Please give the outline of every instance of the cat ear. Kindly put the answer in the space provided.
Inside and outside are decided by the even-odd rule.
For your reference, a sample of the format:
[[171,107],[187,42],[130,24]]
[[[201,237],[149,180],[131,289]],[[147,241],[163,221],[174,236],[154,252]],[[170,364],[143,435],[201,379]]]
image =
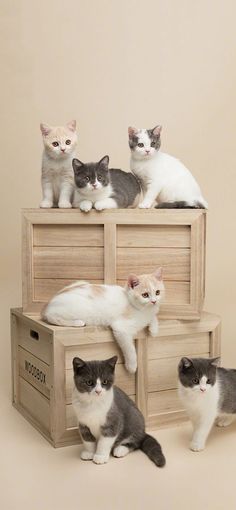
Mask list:
[[109,157],[110,156],[106,155],[98,162],[98,166],[103,166],[104,168],[104,169],[108,170],[109,162]]
[[139,285],[139,279],[136,275],[132,274],[130,274],[128,278],[128,287],[133,288]]
[[40,129],[43,136],[46,136],[50,133],[51,129],[51,128],[48,124],[40,123]]
[[218,367],[218,366],[220,362],[220,357],[217,357],[209,359],[210,364],[216,367]]
[[133,127],[128,127],[128,130],[129,138],[134,138],[132,137],[138,133],[138,129]]
[[114,370],[116,363],[118,359],[118,356],[113,356],[113,357],[106,360],[106,363]]
[[158,281],[162,281],[163,279],[163,268],[162,267],[158,268],[157,270],[155,270],[153,274]]
[[179,363],[180,368],[184,369],[188,369],[189,368],[193,365],[192,360],[186,357],[183,357],[180,362],[180,365]]
[[73,121],[68,122],[66,125],[68,129],[74,132],[76,131],[76,120],[71,120]]
[[86,363],[81,359],[77,357],[76,356],[73,360],[73,368],[75,373],[77,373],[82,367],[86,365]]
[[75,175],[77,175],[82,167],[84,166],[84,163],[83,163],[79,160],[77,158],[73,158],[72,163],[72,165]]
[[160,125],[155,126],[152,130],[151,130],[154,136],[160,136],[161,130],[162,130],[162,126]]

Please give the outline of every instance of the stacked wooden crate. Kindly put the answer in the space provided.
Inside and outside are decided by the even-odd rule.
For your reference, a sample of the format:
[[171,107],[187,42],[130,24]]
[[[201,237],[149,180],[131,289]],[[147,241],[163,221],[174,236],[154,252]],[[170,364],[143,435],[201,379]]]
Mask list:
[[[117,353],[119,357],[116,372],[116,383],[134,399],[142,411],[150,428],[182,420],[185,416],[177,395],[177,365],[181,356],[214,356],[220,353],[220,319],[215,315],[202,313],[205,288],[205,252],[206,212],[202,210],[116,210],[100,212],[92,211],[87,215],[77,210],[23,210],[23,310],[11,310],[12,331],[13,403],[55,447],[80,441],[71,402],[73,380],[72,359],[77,355],[86,360],[107,358]],[[131,375],[125,370],[122,356],[109,329],[89,327],[81,328],[70,328],[51,326],[42,322],[39,318],[42,307],[54,293],[65,285],[77,279],[110,284],[117,283],[123,285],[130,272],[139,274],[151,272],[158,266],[163,266],[166,291],[166,298],[159,315],[160,329],[158,337],[152,339],[146,330],[140,332],[136,339],[138,359],[138,369],[136,375]]]

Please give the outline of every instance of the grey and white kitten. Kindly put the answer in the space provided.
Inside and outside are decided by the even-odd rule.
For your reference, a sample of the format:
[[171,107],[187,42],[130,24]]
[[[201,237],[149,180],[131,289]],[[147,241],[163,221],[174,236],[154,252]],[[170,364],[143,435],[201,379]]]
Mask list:
[[162,127],[159,125],[151,129],[139,129],[131,127],[128,129],[129,137],[129,144],[131,151],[130,169],[140,181],[144,194],[143,200],[139,205],[140,208],[150,208],[154,206],[161,208],[207,208],[208,204],[203,197],[199,186],[190,171],[177,159],[165,153],[160,150],[161,142],[160,136]]
[[44,148],[42,159],[42,174],[41,178],[43,198],[40,204],[40,208],[50,208],[55,206],[61,208],[71,208],[74,190],[74,182],[72,166],[72,160],[75,156],[77,143],[76,121],[74,120],[63,126],[50,126],[46,124],[40,124],[41,133],[43,138]]
[[192,451],[200,451],[204,449],[207,438],[212,427],[215,421],[218,426],[224,427],[230,424],[236,416],[236,370],[223,368],[216,366],[220,358],[209,358],[211,359],[197,358],[191,359],[183,356],[178,366],[179,380],[179,395],[188,414],[193,426],[193,435],[190,447]]
[[132,173],[123,171],[119,169],[109,169],[109,156],[104,156],[98,163],[83,163],[77,159],[73,159],[72,163],[74,171],[74,176],[76,187],[73,205],[75,207],[79,207],[82,211],[87,212],[94,208],[99,211],[104,209],[136,207],[139,201],[141,190],[140,184],[137,179]]
[[132,400],[119,388],[114,385],[114,377],[115,365],[117,361],[117,355],[109,359],[101,361],[92,361],[86,362],[76,356],[73,360],[74,377],[75,387],[73,393],[72,403],[79,422],[79,428],[83,443],[83,449],[81,455],[81,459],[86,460],[92,460],[97,464],[103,464],[108,462],[111,452],[114,457],[124,457],[130,452],[136,449],[141,449],[157,466],[161,467],[165,465],[165,459],[160,444],[151,436],[145,433],[145,424],[143,416]]

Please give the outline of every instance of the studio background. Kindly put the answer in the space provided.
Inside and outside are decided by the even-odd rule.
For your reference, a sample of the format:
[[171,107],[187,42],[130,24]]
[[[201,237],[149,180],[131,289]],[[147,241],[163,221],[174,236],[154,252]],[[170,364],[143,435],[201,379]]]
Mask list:
[[197,2],[186,0],[118,0],[67,0],[0,0],[1,71],[0,93],[1,111],[1,213],[0,217],[1,227],[1,322],[0,363],[1,391],[10,398],[10,353],[9,308],[21,305],[21,208],[38,207],[41,196],[40,180],[42,144],[39,122],[62,125],[73,118],[77,120],[79,137],[78,156],[83,161],[96,160],[109,153],[111,166],[129,169],[129,154],[127,127],[131,125],[150,128],[162,123],[162,150],[176,156],[190,169],[200,185],[209,205],[207,224],[207,261],[205,310],[219,314],[222,318],[222,360],[225,365],[236,367],[235,316],[236,290],[235,192],[236,188],[236,72],[235,59],[236,37],[235,25],[236,5],[233,0],[201,0]]

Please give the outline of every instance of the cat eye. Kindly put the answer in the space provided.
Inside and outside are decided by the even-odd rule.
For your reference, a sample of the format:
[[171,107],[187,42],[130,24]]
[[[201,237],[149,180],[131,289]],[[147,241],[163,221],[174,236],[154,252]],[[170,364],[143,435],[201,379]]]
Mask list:
[[52,142],[52,145],[55,147],[59,146],[59,143],[55,141],[56,142]]
[[207,379],[206,383],[209,384],[211,384],[211,380],[209,379]]
[[92,386],[93,385],[93,381],[91,380],[87,380],[86,383],[88,386]]
[[97,178],[98,181],[101,181],[102,180],[102,176],[100,175],[98,175]]
[[155,147],[156,143],[154,141],[152,142],[151,143],[151,147]]
[[147,298],[149,297],[149,293],[147,292],[146,292],[142,294],[142,297]]
[[157,290],[156,293],[156,295],[160,295],[160,290]]
[[199,379],[198,378],[194,378],[192,381],[193,384],[198,384],[199,383]]
[[68,139],[68,141],[67,139],[65,143],[68,145],[72,144],[71,143],[71,140]]
[[103,386],[104,385],[107,385],[108,384],[108,380],[106,379],[102,381]]
[[144,143],[138,143],[138,145],[137,143],[138,147],[141,147],[139,148],[144,147]]
[[85,176],[85,180],[88,182],[90,180],[89,176]]

